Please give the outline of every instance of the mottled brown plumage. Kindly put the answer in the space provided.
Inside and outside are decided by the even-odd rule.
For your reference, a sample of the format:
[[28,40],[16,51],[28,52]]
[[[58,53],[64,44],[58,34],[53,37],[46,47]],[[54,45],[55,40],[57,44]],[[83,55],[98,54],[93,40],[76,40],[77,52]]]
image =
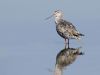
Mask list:
[[84,35],[80,33],[72,23],[63,19],[63,15],[62,11],[58,10],[54,12],[55,21],[56,25],[56,30],[57,32],[61,37],[65,39],[65,49],[66,47],[66,39],[68,39],[68,49],[69,47],[69,39],[75,39],[79,40],[80,38],[80,36],[84,36]]

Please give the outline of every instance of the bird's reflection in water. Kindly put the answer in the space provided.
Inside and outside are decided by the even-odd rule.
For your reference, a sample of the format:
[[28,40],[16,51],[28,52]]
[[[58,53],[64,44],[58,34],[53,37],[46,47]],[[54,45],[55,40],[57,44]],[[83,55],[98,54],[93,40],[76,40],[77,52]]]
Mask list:
[[80,51],[81,47],[79,48],[65,48],[63,49],[57,54],[56,59],[55,71],[53,72],[55,72],[54,75],[62,75],[62,71],[63,69],[71,64],[76,60],[77,56],[81,55],[85,54],[84,53]]

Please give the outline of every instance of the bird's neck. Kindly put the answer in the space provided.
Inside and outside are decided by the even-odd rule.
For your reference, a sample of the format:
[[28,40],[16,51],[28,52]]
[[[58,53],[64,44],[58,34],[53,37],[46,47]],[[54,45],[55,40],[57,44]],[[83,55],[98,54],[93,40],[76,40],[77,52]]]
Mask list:
[[57,24],[62,20],[62,18],[58,17],[57,17],[56,16],[55,21]]

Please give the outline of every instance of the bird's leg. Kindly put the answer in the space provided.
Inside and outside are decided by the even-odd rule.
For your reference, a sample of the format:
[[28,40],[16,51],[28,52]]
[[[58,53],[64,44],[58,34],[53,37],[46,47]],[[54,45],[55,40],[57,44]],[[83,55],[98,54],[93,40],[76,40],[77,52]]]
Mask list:
[[67,46],[66,40],[65,38],[65,50],[66,48],[66,44]]
[[69,38],[68,40],[68,49],[69,47]]

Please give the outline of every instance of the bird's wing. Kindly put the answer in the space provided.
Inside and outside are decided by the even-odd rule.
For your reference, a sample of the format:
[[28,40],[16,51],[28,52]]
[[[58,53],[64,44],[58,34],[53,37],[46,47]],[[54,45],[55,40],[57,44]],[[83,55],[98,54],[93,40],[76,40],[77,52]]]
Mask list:
[[71,23],[67,21],[64,22],[66,26],[66,30],[67,30],[69,34],[70,32],[70,35],[76,35],[76,37],[79,33],[76,29],[76,27]]

